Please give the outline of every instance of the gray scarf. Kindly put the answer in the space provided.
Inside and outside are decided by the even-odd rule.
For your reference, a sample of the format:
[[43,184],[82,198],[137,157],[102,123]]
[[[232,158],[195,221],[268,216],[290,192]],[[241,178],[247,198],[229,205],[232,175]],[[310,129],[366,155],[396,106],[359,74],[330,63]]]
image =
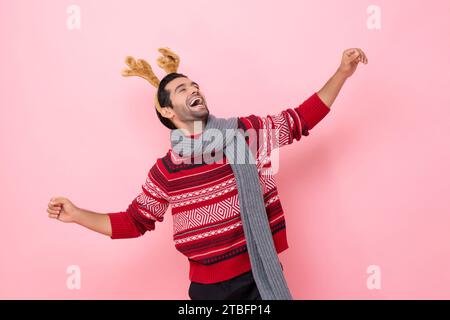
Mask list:
[[[180,156],[196,163],[205,153],[211,154],[211,150],[215,151],[215,159],[222,159],[224,151],[226,157],[232,168],[237,184],[241,217],[253,274],[258,289],[263,300],[293,300],[283,274],[273,240],[260,185],[258,172],[253,155],[237,125],[237,118],[224,119],[209,115],[206,126],[200,139],[192,139],[185,135],[179,130],[172,130],[171,135],[172,150]],[[223,139],[215,139],[220,136]]]

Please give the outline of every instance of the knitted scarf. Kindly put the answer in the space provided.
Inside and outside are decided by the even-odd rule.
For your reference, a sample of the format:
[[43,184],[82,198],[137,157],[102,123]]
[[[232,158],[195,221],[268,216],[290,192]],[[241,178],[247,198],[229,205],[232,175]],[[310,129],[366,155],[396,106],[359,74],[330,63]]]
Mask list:
[[[183,134],[181,130],[172,130],[171,135],[172,150],[185,160],[196,161],[208,152],[210,156],[212,149],[219,160],[224,151],[237,183],[240,212],[254,279],[263,300],[293,300],[283,274],[273,240],[267,215],[255,160],[246,142],[241,130],[238,129],[237,118],[223,119],[209,114],[205,128],[201,135],[201,139],[193,139]],[[215,139],[219,136],[223,139]]]

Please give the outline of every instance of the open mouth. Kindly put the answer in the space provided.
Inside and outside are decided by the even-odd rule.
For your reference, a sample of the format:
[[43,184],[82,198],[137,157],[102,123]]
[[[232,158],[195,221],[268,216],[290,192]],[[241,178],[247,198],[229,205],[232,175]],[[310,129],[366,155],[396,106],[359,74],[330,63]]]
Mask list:
[[197,96],[188,101],[188,105],[190,108],[194,108],[196,109],[201,108],[205,108],[203,99],[201,97]]

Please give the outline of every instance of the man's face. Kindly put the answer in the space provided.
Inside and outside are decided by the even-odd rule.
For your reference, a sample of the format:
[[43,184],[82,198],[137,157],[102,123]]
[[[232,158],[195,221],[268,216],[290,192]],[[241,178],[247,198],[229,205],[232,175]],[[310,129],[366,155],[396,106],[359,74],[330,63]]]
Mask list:
[[198,84],[188,78],[183,77],[179,77],[168,83],[165,88],[170,94],[170,98],[173,108],[173,112],[170,112],[170,108],[166,108],[171,119],[178,128],[177,123],[187,124],[194,121],[201,121],[206,120],[209,114],[206,101],[203,95],[200,91],[200,88]]

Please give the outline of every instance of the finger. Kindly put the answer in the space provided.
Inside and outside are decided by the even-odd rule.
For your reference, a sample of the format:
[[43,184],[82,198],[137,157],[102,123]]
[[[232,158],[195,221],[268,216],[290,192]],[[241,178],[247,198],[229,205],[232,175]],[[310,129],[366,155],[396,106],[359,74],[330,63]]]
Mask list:
[[47,210],[58,213],[59,212],[61,212],[61,208],[59,207],[55,207],[49,206],[47,209]]
[[62,205],[57,205],[49,204],[48,207],[51,211],[52,210],[60,211],[62,207]]
[[57,200],[57,198],[51,198],[49,202],[49,204],[54,205],[61,205],[63,204],[61,200]]
[[360,52],[358,50],[354,50],[356,51],[348,58],[350,58],[350,62],[354,62],[358,61],[359,56],[360,58]]
[[48,206],[51,207],[57,207],[55,206],[59,207],[63,206],[63,203],[59,202],[55,200],[52,200],[55,198],[53,198],[49,201]]
[[358,51],[359,51],[361,56],[361,60],[359,60],[363,63],[367,63],[367,59],[365,54],[363,50],[359,48],[358,47]]
[[357,48],[357,49],[359,53],[359,59],[360,57],[359,61],[361,62],[364,62],[364,55],[363,51],[359,48]]
[[364,59],[364,63],[367,64],[368,63],[368,59],[365,53],[363,52],[362,51]]
[[57,214],[49,214],[48,217],[54,219],[58,219],[59,215]]
[[60,212],[53,210],[47,209],[47,212],[49,215],[54,214],[59,215],[60,213]]
[[53,204],[66,204],[68,203],[68,199],[64,197],[54,197],[50,199],[50,202]]
[[61,212],[58,210],[54,210],[47,208],[47,212],[50,214],[58,214]]

